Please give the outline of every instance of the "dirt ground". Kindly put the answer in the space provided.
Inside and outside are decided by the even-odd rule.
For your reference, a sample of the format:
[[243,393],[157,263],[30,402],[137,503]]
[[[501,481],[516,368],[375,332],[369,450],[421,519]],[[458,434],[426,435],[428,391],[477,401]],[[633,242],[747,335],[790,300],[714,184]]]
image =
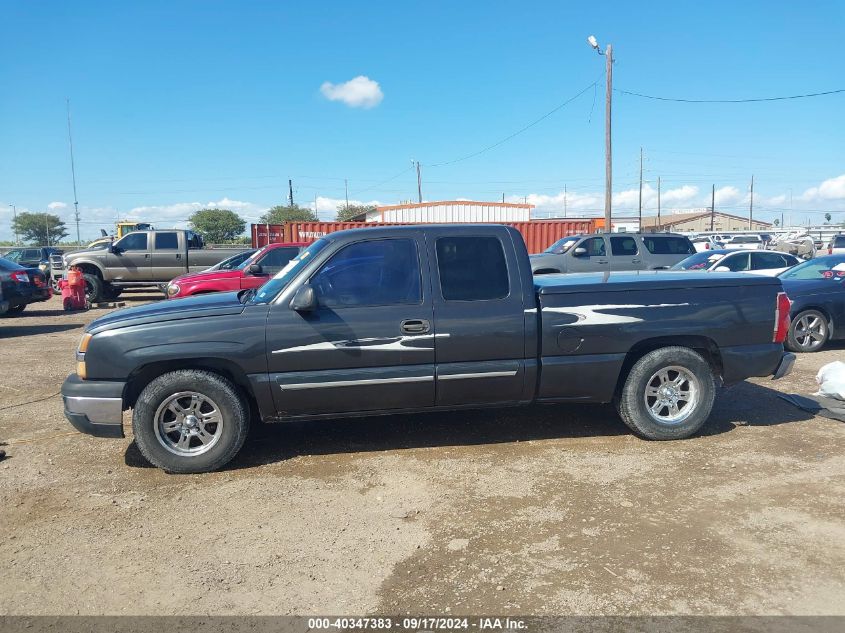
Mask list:
[[[1,526],[0,614],[504,614],[845,614],[845,424],[804,413],[777,399],[777,391],[807,393],[815,390],[814,375],[821,365],[843,357],[844,345],[799,358],[793,375],[777,383],[761,378],[720,392],[711,420],[701,435],[686,441],[655,443],[633,438],[609,406],[571,406],[356,419],[257,428],[239,457],[222,473],[173,477],[146,465],[130,439],[100,439],[79,434],[64,420],[58,389],[74,366],[74,351],[84,324],[105,312],[63,314],[56,298],[15,318],[0,319],[0,437],[9,456],[0,465]],[[127,295],[130,305],[153,297]]]

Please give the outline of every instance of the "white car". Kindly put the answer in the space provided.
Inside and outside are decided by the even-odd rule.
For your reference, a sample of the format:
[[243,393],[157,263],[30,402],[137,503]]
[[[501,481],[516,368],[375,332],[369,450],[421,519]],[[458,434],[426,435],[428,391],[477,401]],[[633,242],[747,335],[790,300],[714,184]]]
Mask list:
[[761,275],[774,276],[804,261],[790,254],[772,251],[755,251],[722,249],[697,253],[672,266],[670,270],[685,270],[725,272],[744,272]]
[[717,240],[715,236],[701,236],[691,240],[696,252],[710,251],[724,248],[724,244]]
[[845,235],[837,235],[832,237],[827,247],[827,254],[831,255],[836,254],[845,254]]
[[764,245],[762,238],[758,235],[737,235],[724,243],[725,248],[755,250],[762,249]]

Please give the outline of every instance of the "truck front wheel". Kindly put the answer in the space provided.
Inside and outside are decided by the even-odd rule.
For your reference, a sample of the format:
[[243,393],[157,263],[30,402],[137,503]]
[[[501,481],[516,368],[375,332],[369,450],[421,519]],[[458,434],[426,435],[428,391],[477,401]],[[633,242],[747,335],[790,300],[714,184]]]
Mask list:
[[140,394],[133,410],[133,430],[138,449],[150,463],[166,471],[174,473],[199,473],[217,470],[229,462],[242,447],[248,433],[249,417],[247,406],[236,388],[230,381],[215,373],[201,370],[177,370],[160,376],[149,383]]
[[87,301],[92,304],[100,302],[102,300],[103,290],[103,280],[98,275],[86,273],[83,276],[85,287],[85,293]]
[[682,439],[689,437],[698,431],[709,417],[715,398],[715,382],[713,372],[707,361],[698,353],[686,347],[664,347],[648,353],[636,362],[628,375],[616,404],[620,416],[627,426],[638,435],[647,439],[658,440]]

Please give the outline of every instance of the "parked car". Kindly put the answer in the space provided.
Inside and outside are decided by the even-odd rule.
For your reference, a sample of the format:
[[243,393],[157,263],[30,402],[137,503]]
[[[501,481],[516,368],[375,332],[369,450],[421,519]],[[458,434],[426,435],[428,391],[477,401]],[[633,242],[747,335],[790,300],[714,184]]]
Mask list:
[[665,233],[615,233],[611,234],[579,235],[561,238],[542,253],[530,256],[531,271],[535,274],[605,271],[651,270],[668,268],[696,251],[688,237],[681,235]]
[[709,417],[718,383],[731,384],[752,376],[782,376],[790,372],[795,356],[782,350],[788,327],[789,304],[777,278],[678,272],[600,273],[533,277],[525,243],[517,229],[496,225],[410,225],[335,232],[309,245],[282,272],[256,290],[211,294],[115,311],[88,324],[77,350],[77,371],[62,386],[66,417],[78,430],[98,436],[123,437],[122,410],[132,408],[134,439],[142,454],[153,464],[170,472],[191,473],[219,469],[236,455],[246,439],[251,416],[273,421],[562,402],[616,402],[621,419],[637,434],[650,439],[682,439],[695,433]]
[[3,290],[3,300],[6,304],[6,310],[0,313],[10,316],[18,315],[23,312],[28,304],[48,300],[50,296],[50,291],[46,276],[37,268],[20,266],[16,263],[0,257],[0,284]]
[[229,270],[210,270],[178,276],[167,285],[166,296],[171,299],[206,293],[257,288],[277,274],[294,258],[298,255],[305,243],[285,244],[266,245],[244,261],[236,268]]
[[671,267],[671,270],[689,270],[727,272],[745,272],[763,275],[774,276],[801,262],[797,257],[785,253],[770,251],[754,251],[723,249],[701,252],[685,259]]
[[827,251],[828,255],[839,254],[845,254],[845,235],[837,235],[833,236],[828,244]]
[[696,252],[706,251],[720,249],[724,248],[724,244],[720,242],[713,236],[700,236],[691,240]]
[[725,248],[756,250],[763,248],[763,241],[759,235],[752,235],[744,234],[742,235],[737,235],[724,242]]
[[821,350],[828,340],[845,338],[845,255],[828,255],[814,258],[786,271],[779,276],[785,291],[793,304],[790,312],[791,322],[786,347],[795,352],[815,352]]
[[130,232],[104,248],[87,249],[63,256],[61,273],[72,265],[83,270],[86,287],[86,295],[89,301],[114,300],[126,287],[159,287],[163,290],[171,279],[184,273],[201,271],[225,259],[242,252],[244,248],[206,249],[200,235],[191,231],[172,230],[142,230]]
[[[51,266],[51,261],[55,256],[60,258],[64,251],[60,249],[52,247],[26,247],[24,248],[17,248],[7,252],[4,258],[20,265],[26,268],[38,268],[52,283]],[[58,291],[57,283],[53,288]]]
[[257,249],[249,249],[228,258],[206,269],[205,272],[219,270],[232,270],[236,268],[255,253]]
[[2,282],[0,282],[0,316],[4,315],[8,310],[9,306],[9,302],[5,299],[4,294]]

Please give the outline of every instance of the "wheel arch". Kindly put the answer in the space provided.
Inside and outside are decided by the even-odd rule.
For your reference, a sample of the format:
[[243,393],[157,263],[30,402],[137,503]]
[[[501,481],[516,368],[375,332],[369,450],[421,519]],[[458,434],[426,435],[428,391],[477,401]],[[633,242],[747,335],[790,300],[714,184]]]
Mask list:
[[642,340],[633,345],[626,355],[619,373],[614,394],[619,395],[629,373],[636,362],[645,355],[657,349],[676,346],[689,348],[701,354],[710,366],[715,376],[721,381],[723,374],[723,367],[721,355],[717,343],[709,337],[697,335],[684,335],[678,336],[655,337]]
[[67,267],[73,266],[77,267],[85,274],[92,274],[104,279],[104,271],[99,265],[93,262],[85,260],[81,260],[83,261],[69,263]]
[[197,358],[171,359],[148,363],[139,367],[129,375],[123,394],[123,403],[124,409],[134,407],[138,397],[145,387],[154,379],[169,372],[180,370],[200,370],[212,372],[230,380],[243,395],[252,413],[258,413],[259,409],[256,397],[253,391],[248,377],[241,367],[230,360],[217,357],[199,357]]

